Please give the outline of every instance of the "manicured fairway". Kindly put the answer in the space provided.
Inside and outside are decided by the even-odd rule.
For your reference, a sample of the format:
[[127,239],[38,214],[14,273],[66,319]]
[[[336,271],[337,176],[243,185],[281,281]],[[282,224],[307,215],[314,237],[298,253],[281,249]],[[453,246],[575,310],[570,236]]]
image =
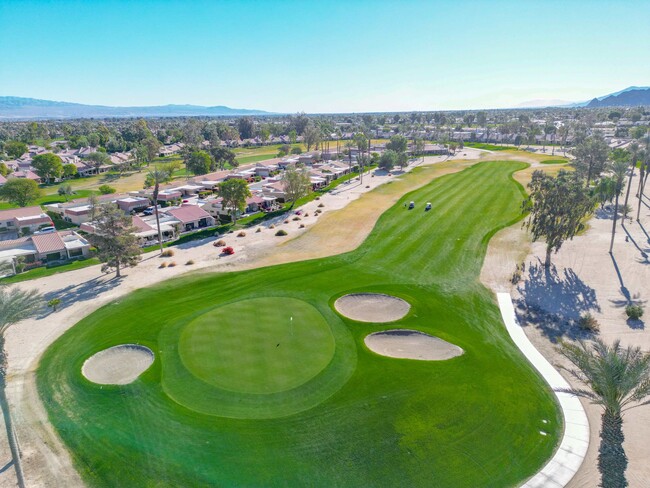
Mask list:
[[[512,178],[512,172],[526,166],[515,162],[487,162],[439,179],[405,196],[381,217],[372,233],[356,251],[333,257],[233,273],[189,276],[137,291],[98,310],[65,333],[45,354],[38,372],[38,387],[53,424],[70,449],[81,473],[91,486],[187,486],[260,487],[275,486],[514,487],[539,470],[552,454],[562,431],[562,420],[552,394],[510,341],[491,293],[477,281],[488,241],[497,229],[519,220],[523,189]],[[79,371],[85,359],[99,350],[121,343],[140,343],[156,353],[155,363],[131,385],[102,388],[84,379]],[[400,328],[418,330],[462,347],[465,354],[445,361],[419,361],[384,357],[367,350],[363,338],[373,332]],[[383,293],[405,299],[412,307],[407,315],[396,322],[381,324],[354,322],[336,313],[332,305],[341,295],[366,292]],[[291,316],[310,323],[292,342]],[[424,212],[424,203],[432,202],[432,210]],[[415,200],[413,211],[403,204]]]

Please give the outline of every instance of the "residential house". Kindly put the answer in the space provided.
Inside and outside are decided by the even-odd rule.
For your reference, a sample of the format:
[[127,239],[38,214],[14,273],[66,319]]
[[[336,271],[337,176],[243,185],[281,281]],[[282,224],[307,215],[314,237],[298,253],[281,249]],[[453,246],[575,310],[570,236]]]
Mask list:
[[88,241],[74,231],[66,230],[67,231],[52,232],[17,238],[12,240],[0,241],[0,261],[10,260],[15,262],[19,258],[23,259],[28,268],[39,266],[46,263],[58,262],[84,258],[90,256],[90,245]]
[[25,235],[33,233],[41,228],[54,225],[50,217],[42,210],[40,206],[34,206],[5,210],[0,211],[0,239],[8,239],[17,238],[19,234]]
[[190,231],[196,229],[203,228],[215,225],[215,218],[198,205],[182,205],[178,207],[164,210],[164,213],[173,217],[181,223],[181,231]]

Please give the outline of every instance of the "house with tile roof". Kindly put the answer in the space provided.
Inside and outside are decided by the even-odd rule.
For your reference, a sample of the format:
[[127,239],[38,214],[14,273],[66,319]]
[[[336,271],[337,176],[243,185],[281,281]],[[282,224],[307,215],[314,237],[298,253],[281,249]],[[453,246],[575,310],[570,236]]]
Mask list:
[[50,217],[42,210],[40,206],[33,206],[4,210],[0,210],[0,239],[18,237],[19,234],[31,234],[41,228],[54,225]]
[[181,223],[181,232],[189,231],[201,228],[209,227],[215,225],[215,218],[198,205],[182,205],[178,207],[164,210],[164,213],[173,217]]
[[0,241],[0,261],[10,261],[16,263],[19,258],[26,264],[28,269],[50,263],[67,261],[86,258],[90,256],[90,245],[88,241],[74,231],[67,230],[56,232],[50,232],[8,240]]

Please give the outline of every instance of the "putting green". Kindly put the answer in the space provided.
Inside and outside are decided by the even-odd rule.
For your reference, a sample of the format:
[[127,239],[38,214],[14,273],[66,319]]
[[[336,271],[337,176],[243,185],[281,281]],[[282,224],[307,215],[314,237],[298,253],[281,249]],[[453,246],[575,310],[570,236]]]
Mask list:
[[325,368],[334,355],[335,341],[329,326],[324,318],[317,309],[305,302],[293,298],[266,297],[235,302],[215,309],[195,319],[185,327],[180,337],[179,352],[183,363],[190,372],[207,383],[231,391],[260,394],[281,392],[294,388],[308,381]]

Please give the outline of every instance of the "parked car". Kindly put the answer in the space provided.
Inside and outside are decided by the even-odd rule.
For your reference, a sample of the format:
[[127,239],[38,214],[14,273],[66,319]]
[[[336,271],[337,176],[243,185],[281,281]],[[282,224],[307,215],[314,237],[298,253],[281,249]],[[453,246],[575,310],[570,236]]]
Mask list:
[[37,231],[34,232],[34,235],[37,235],[51,233],[56,232],[56,230],[54,226],[48,226],[42,228]]

